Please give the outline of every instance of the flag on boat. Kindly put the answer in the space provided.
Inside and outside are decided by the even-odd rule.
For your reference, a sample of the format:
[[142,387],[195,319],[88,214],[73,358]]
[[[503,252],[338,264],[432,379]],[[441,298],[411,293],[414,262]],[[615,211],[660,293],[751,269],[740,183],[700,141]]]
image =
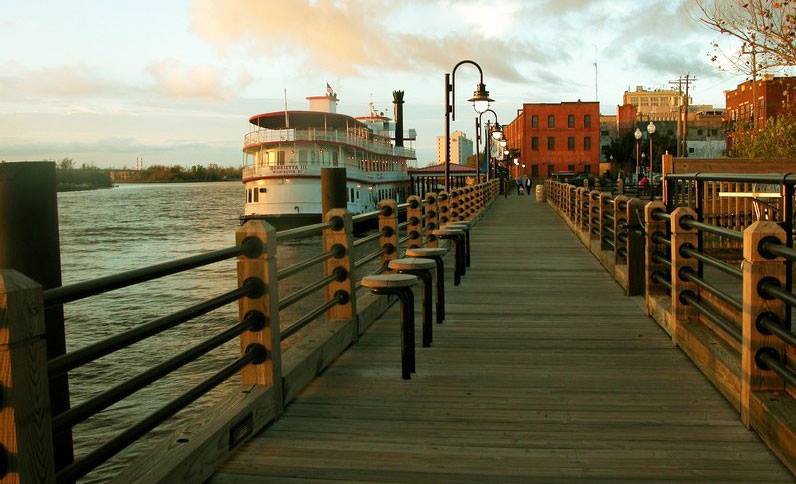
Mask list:
[[326,91],[328,96],[332,96],[334,95],[334,91],[332,87],[330,86],[328,82],[326,84]]

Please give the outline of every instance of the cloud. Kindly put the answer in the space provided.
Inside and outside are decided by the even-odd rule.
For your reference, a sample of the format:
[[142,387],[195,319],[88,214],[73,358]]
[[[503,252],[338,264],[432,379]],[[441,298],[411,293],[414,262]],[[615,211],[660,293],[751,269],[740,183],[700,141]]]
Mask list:
[[654,72],[671,76],[676,76],[687,73],[704,77],[717,77],[721,74],[716,68],[707,62],[705,56],[695,56],[694,53],[698,51],[698,47],[690,46],[665,47],[659,46],[654,50],[647,53],[639,54],[638,59],[638,64]]
[[490,67],[488,75],[509,81],[520,81],[526,79],[520,69],[527,64],[538,64],[561,59],[553,52],[549,52],[529,42],[518,40],[486,39],[471,29],[459,32],[409,34],[389,30],[388,19],[399,7],[408,5],[382,0],[352,0],[346,1],[324,0],[295,0],[288,4],[280,0],[244,0],[231,4],[207,0],[194,0],[192,12],[193,28],[201,37],[225,50],[246,44],[255,55],[271,58],[301,53],[308,64],[338,75],[359,75],[366,71],[381,70],[424,72],[430,69],[448,69],[462,58],[472,58]]
[[[214,66],[206,65],[191,65],[185,64],[175,59],[164,59],[149,64],[146,69],[154,81],[156,90],[170,97],[212,100],[226,100],[234,96],[236,83],[226,81],[223,70]],[[245,84],[251,83],[251,76],[239,79]]]
[[21,97],[30,96],[49,98],[65,98],[98,97],[109,95],[118,95],[134,89],[130,86],[95,75],[96,70],[84,65],[65,65],[36,68],[25,67],[15,62],[9,62],[0,66],[0,85],[0,99],[15,100]]

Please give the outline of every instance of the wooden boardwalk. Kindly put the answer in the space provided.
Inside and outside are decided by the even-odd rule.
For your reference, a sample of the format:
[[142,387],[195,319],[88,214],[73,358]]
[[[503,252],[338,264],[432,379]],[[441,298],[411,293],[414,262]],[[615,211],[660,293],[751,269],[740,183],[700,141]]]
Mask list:
[[416,376],[410,381],[400,380],[397,310],[392,310],[296,398],[282,418],[246,444],[210,480],[217,483],[332,481],[404,482],[530,482],[657,480],[741,481],[746,482],[793,481],[792,476],[753,433],[742,427],[737,414],[657,325],[645,316],[639,299],[625,297],[620,288],[547,205],[534,203],[531,197],[500,198],[473,231],[473,264],[460,287],[447,286],[448,316],[444,325],[435,327],[433,348],[418,348]]

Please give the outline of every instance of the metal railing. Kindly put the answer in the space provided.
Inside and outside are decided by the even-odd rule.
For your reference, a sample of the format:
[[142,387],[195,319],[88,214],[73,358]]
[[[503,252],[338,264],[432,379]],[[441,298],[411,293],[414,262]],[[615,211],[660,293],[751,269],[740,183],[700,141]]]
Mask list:
[[[454,203],[461,207],[456,216],[469,220],[477,217],[497,195],[495,181],[451,193],[428,193],[424,201],[414,196],[400,206],[391,200],[382,200],[377,211],[353,216],[345,209],[334,209],[325,214],[324,222],[277,232],[263,220],[248,220],[236,231],[236,245],[198,255],[41,291],[36,284],[22,276],[21,286],[31,294],[18,302],[15,294],[10,294],[10,305],[40,306],[31,318],[50,308],[237,257],[239,287],[167,315],[156,318],[97,342],[52,358],[40,367],[34,366],[27,369],[33,379],[61,378],[74,370],[232,303],[238,302],[240,317],[225,329],[145,370],[100,392],[56,415],[43,412],[37,417],[51,426],[53,433],[32,431],[41,423],[28,420],[13,423],[19,428],[13,443],[5,442],[6,448],[37,448],[45,450],[44,457],[37,456],[36,475],[23,475],[26,469],[14,462],[11,466],[22,480],[54,480],[58,482],[73,482],[80,479],[171,417],[234,375],[240,373],[244,385],[267,387],[281,384],[281,341],[299,335],[301,330],[325,315],[329,319],[357,320],[354,303],[359,284],[354,278],[368,262],[381,258],[381,264],[374,272],[385,271],[389,260],[399,257],[401,248],[438,244],[431,232],[436,226],[440,203]],[[62,449],[54,448],[52,436],[71,432],[72,428],[235,338],[241,338],[241,352],[207,378],[77,459],[58,469],[50,459]],[[281,242],[320,236],[324,247],[321,252],[280,269],[275,266]],[[279,282],[323,264],[323,276],[286,295],[279,295]],[[321,291],[325,291],[323,301],[284,326],[280,322],[280,312]],[[374,233],[354,240],[354,221],[363,222],[376,219],[380,228]],[[17,388],[3,380],[2,392],[18,405],[40,396],[33,394],[17,394]],[[10,321],[9,334],[29,334],[33,321],[24,319]],[[355,260],[355,248],[367,249],[367,243],[378,243],[378,249]],[[0,445],[0,456],[4,462],[19,457],[7,454]],[[10,468],[0,466],[0,479]],[[3,271],[9,277],[17,277],[13,271]]]

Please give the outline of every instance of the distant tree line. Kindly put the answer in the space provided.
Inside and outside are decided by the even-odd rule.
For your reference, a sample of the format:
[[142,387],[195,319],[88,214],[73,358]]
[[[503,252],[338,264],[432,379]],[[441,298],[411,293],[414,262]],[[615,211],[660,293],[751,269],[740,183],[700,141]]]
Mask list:
[[65,158],[56,164],[56,169],[57,191],[61,192],[70,191],[88,190],[113,187],[113,185],[108,172],[100,169],[94,166],[83,164],[80,168],[76,168],[73,160],[69,158]]
[[221,167],[215,164],[211,164],[206,167],[201,165],[194,165],[187,169],[179,165],[168,166],[164,165],[152,165],[139,172],[139,176],[131,180],[137,182],[211,182],[229,180],[239,180],[241,176],[240,168],[232,167]]

